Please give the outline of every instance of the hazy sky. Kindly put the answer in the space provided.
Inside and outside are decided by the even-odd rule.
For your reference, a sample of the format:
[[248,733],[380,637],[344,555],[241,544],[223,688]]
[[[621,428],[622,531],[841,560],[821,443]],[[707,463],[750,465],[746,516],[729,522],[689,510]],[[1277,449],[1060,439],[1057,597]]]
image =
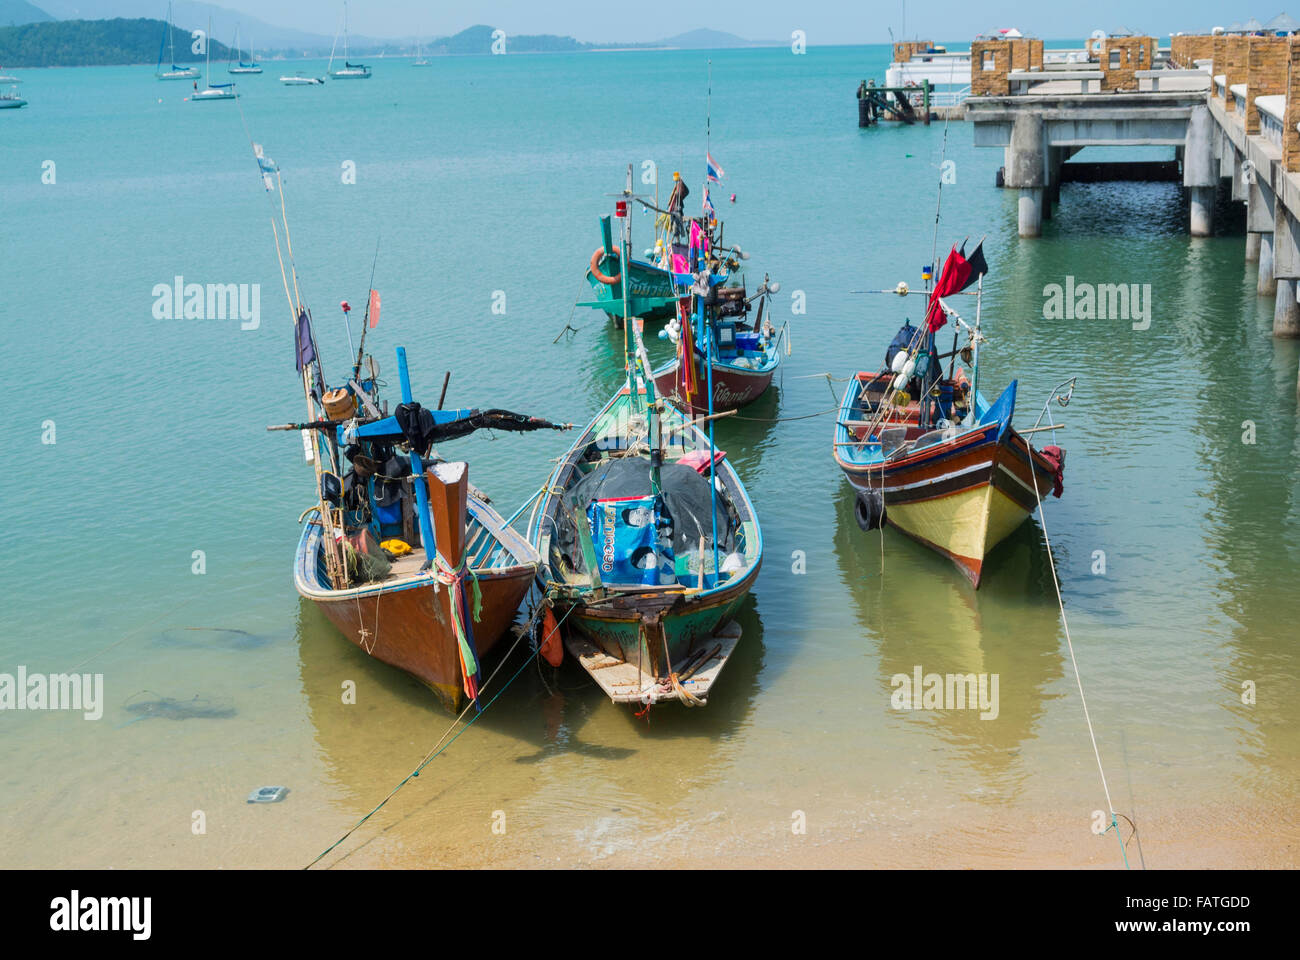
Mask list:
[[[908,37],[966,41],[978,33],[1010,25],[1045,39],[1085,37],[1095,29],[1113,31],[1121,27],[1163,38],[1176,31],[1203,30],[1253,16],[1264,23],[1283,9],[1252,9],[1210,0],[1089,0],[1085,3],[1054,0],[931,0],[911,3],[850,0],[655,0],[651,3],[612,3],[607,0],[466,0],[460,3],[425,0],[349,0],[349,18],[353,32],[374,37],[450,34],[480,22],[515,33],[558,33],[584,40],[652,40],[699,27],[710,27],[761,40],[786,39],[795,28],[806,32],[809,44],[888,42],[890,28],[901,38],[905,7]],[[245,11],[269,23],[332,35],[340,15],[342,0],[213,0],[223,6]],[[1292,14],[1300,17],[1300,0]]]

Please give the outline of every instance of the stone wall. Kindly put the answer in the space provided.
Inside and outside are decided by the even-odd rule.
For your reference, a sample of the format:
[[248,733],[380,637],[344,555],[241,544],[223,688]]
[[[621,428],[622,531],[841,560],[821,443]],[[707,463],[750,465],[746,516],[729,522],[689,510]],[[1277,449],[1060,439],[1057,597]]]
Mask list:
[[1137,91],[1139,86],[1135,71],[1152,69],[1158,42],[1153,37],[1116,37],[1103,40],[1099,64],[1102,74],[1101,91]]

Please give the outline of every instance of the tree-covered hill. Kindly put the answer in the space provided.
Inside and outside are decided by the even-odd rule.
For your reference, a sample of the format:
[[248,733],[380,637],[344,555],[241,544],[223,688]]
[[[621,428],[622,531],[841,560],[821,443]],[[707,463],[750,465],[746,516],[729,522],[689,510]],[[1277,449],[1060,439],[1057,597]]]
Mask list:
[[[156,64],[167,26],[162,20],[143,19],[80,20],[34,23],[18,26],[0,28],[0,62],[5,68],[138,64]],[[203,61],[204,55],[193,52],[190,32],[174,29],[176,64]],[[212,41],[211,58],[225,62],[230,52],[225,45]],[[170,59],[170,51],[164,48],[162,57]]]

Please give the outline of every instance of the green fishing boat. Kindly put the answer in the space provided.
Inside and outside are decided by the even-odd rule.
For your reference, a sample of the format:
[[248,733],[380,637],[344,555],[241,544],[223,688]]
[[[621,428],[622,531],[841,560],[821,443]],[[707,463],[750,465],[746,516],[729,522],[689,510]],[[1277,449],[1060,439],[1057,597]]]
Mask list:
[[[621,266],[623,252],[613,243],[610,217],[606,216],[599,220],[603,244],[593,252],[586,276],[596,295],[594,301],[583,301],[578,305],[603,310],[617,326],[621,326],[626,315],[650,321],[667,321],[675,315],[677,301],[681,294],[676,289],[672,272],[665,268],[651,263],[629,259],[625,267]],[[624,291],[624,275],[630,278]]]
[[[658,396],[638,321],[626,325],[625,381],[558,464],[538,496],[528,523],[528,538],[542,559],[539,583],[565,636],[565,645],[614,702],[650,704],[670,699],[701,705],[740,638],[740,628],[732,619],[757,577],[762,558],[762,536],[757,516],[738,475],[714,442],[712,409],[707,417],[708,432]],[[630,233],[626,211],[632,195],[630,182],[617,209],[624,224],[620,263],[626,270]]]

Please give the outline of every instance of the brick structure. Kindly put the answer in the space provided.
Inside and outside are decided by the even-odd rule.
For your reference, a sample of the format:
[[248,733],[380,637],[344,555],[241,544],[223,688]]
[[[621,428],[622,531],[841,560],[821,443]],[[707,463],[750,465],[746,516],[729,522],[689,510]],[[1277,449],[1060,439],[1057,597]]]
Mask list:
[[908,62],[916,54],[933,48],[933,41],[921,41],[904,41],[893,43],[893,62],[898,63]]
[[1181,69],[1195,69],[1195,60],[1212,59],[1214,46],[1214,35],[1179,35],[1171,38],[1170,51],[1170,62],[1172,66]]
[[1253,98],[1259,96],[1285,94],[1287,90],[1290,42],[1286,37],[1248,37],[1246,72],[1247,98],[1245,117],[1245,132],[1250,135],[1260,134],[1260,117]]
[[1225,108],[1230,112],[1236,109],[1234,96],[1231,90],[1232,86],[1247,83],[1247,61],[1252,38],[1245,36],[1231,36],[1226,38],[1224,46],[1224,57],[1221,70],[1216,62],[1216,72],[1225,75]]
[[1300,133],[1297,129],[1297,123],[1300,123],[1300,43],[1293,39],[1288,43],[1288,74],[1286,91],[1287,97],[1283,130],[1283,167],[1289,172],[1300,172]]
[[[1213,36],[1211,78],[1224,73],[1224,63],[1226,55],[1228,37],[1221,35]],[[1212,78],[1211,85],[1212,96],[1218,96],[1217,91],[1214,87]]]
[[1034,38],[1011,38],[973,41],[971,47],[971,95],[976,96],[1006,96],[1010,94],[1009,73],[1013,70],[1025,71],[1043,66],[1043,40]]
[[1099,64],[1102,74],[1100,88],[1103,92],[1114,91],[1135,91],[1139,89],[1135,71],[1152,69],[1157,43],[1153,37],[1116,37],[1103,40]]

